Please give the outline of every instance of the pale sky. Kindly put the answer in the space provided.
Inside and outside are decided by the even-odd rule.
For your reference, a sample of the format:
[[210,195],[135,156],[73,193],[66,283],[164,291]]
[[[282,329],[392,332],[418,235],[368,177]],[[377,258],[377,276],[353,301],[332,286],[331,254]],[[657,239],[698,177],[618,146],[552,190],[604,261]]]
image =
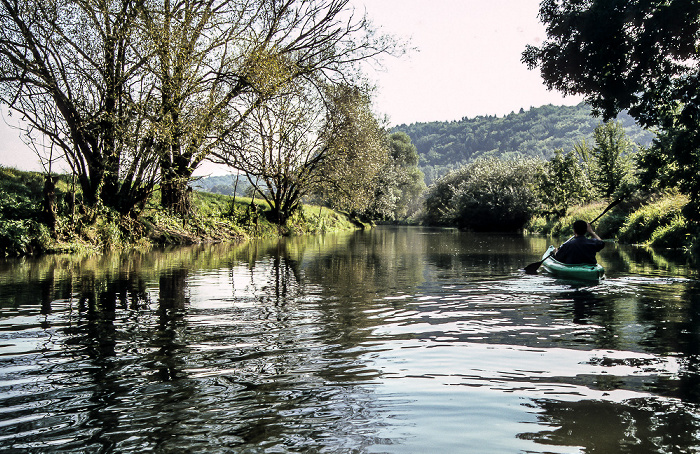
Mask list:
[[[581,101],[580,97],[562,97],[559,93],[547,91],[537,71],[530,71],[520,62],[521,54],[527,44],[539,44],[545,37],[544,27],[537,19],[539,0],[351,0],[360,9],[365,9],[379,30],[410,41],[410,45],[418,50],[398,59],[389,57],[385,62],[385,69],[369,75],[379,84],[375,102],[375,112],[388,115],[391,125],[418,122],[459,120],[463,117],[474,117],[480,115],[505,115],[511,112],[547,104],[574,105]],[[19,140],[19,132],[9,127],[5,122],[16,123],[16,117],[8,117],[7,107],[3,107],[0,122],[0,164],[27,170],[39,170],[38,158]]]

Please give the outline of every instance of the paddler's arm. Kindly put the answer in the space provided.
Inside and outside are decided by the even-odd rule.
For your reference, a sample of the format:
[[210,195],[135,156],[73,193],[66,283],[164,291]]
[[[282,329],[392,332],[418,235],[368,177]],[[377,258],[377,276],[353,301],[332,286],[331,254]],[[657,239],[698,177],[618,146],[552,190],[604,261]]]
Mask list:
[[595,232],[592,228],[592,227],[589,222],[587,225],[587,231],[591,236],[594,239],[602,241],[601,239]]

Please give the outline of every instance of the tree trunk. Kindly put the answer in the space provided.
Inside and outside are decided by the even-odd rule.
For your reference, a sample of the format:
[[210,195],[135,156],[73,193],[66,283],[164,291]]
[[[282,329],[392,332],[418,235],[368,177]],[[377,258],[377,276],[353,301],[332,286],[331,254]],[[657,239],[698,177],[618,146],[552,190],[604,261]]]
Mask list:
[[54,237],[56,236],[56,191],[55,193],[56,185],[56,178],[49,175],[45,175],[45,179],[43,191],[44,200],[43,201],[43,216],[46,223],[49,227]]
[[164,180],[161,184],[161,203],[164,208],[182,216],[189,216],[192,212],[191,189],[188,185],[189,178],[176,176]]

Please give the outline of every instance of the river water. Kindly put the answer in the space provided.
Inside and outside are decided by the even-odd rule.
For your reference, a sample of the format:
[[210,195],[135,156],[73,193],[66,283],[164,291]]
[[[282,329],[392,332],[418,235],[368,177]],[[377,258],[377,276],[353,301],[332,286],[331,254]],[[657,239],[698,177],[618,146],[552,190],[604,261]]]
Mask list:
[[211,245],[83,258],[56,256],[33,259],[9,259],[0,262],[0,452],[94,452],[531,453],[700,452],[700,287],[696,270],[675,253],[608,244],[599,256],[608,276],[597,285],[557,280],[545,274],[525,275],[521,268],[537,260],[551,240],[541,237],[492,235],[409,227],[228,245]]

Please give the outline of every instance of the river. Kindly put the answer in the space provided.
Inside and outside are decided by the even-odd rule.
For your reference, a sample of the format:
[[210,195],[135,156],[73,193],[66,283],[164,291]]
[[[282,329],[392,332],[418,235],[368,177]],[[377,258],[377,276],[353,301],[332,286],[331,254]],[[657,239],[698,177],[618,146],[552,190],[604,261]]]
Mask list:
[[85,257],[56,256],[0,260],[0,452],[413,453],[531,453],[700,452],[700,288],[696,270],[677,254],[609,243],[599,256],[607,277],[598,284],[561,281],[545,274],[525,275],[521,268],[537,260],[551,239],[532,236],[476,234],[447,229],[385,227],[363,232],[176,248],[167,250]]

